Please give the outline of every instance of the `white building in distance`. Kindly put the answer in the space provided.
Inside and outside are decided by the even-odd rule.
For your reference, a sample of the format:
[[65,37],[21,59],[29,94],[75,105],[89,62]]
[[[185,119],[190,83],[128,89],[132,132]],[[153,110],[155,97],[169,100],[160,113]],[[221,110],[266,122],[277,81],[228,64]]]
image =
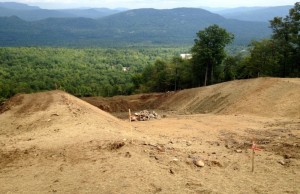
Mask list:
[[192,54],[180,54],[181,58],[184,59],[192,59]]

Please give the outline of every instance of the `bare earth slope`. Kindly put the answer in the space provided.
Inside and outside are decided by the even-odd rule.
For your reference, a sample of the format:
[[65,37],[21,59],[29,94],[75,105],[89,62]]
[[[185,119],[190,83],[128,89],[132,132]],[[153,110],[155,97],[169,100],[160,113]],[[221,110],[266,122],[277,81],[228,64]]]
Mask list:
[[82,98],[86,101],[108,112],[118,112],[127,111],[129,107],[134,110],[149,109],[157,109],[173,111],[186,114],[208,113],[221,114],[249,114],[267,117],[283,117],[300,118],[300,79],[298,78],[291,79],[275,78],[256,78],[258,79],[239,80],[218,84],[206,87],[197,88],[184,90],[176,92],[172,92],[157,94],[145,94],[129,96],[118,96],[110,98],[96,97]]
[[175,94],[161,105],[160,108],[168,109],[168,108],[183,112],[194,113],[210,113],[233,114],[250,114],[268,117],[281,116],[285,117],[300,118],[300,79],[298,78],[293,79],[271,78],[257,78],[259,79],[242,80],[238,80],[206,87],[181,91]]
[[[127,136],[123,129],[127,127],[127,124],[89,104],[61,91],[52,91],[54,92],[39,93],[27,95],[18,95],[12,98],[5,107],[6,111],[0,115],[0,138],[1,142],[0,157],[0,187],[1,193],[12,192],[23,192],[27,193],[38,192],[50,192],[55,191],[54,184],[60,184],[60,178],[63,179],[63,185],[70,185],[60,191],[77,192],[80,187],[86,187],[80,182],[91,178],[90,175],[94,174],[95,163],[105,160],[102,150],[118,148],[118,141],[122,143]],[[104,172],[110,166],[103,166],[103,169],[96,169]],[[90,170],[92,174],[88,174]]]
[[[167,118],[145,122],[130,123],[126,120],[121,120],[93,106],[62,91],[55,91],[32,94],[20,94],[12,98],[0,111],[0,193],[146,193],[300,193],[300,128],[299,105],[299,79],[284,79],[262,78],[256,79],[230,82],[208,87],[181,91],[176,93],[135,95],[130,97],[115,97],[111,99],[95,98],[90,99],[98,106],[113,111],[127,111],[128,106],[133,109],[152,108],[159,109],[159,113],[166,114]],[[255,172],[251,173],[251,161],[252,153],[250,149],[253,139],[263,151],[257,151],[255,157]],[[206,165],[201,168],[193,164],[194,159],[202,159]]]

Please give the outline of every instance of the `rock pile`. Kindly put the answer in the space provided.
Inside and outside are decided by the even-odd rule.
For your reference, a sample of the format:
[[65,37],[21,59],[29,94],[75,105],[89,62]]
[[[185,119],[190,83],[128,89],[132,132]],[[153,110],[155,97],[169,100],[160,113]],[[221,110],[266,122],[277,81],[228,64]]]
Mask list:
[[147,110],[145,110],[138,112],[134,113],[134,115],[131,115],[131,121],[147,121],[153,119],[161,119],[160,115],[159,115],[154,111],[151,112]]

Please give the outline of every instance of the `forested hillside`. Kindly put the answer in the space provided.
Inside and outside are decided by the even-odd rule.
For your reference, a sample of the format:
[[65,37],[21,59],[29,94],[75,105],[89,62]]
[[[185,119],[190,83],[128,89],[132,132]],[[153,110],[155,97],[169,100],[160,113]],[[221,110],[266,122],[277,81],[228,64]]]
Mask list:
[[202,9],[190,8],[179,8],[167,10],[145,9],[130,10],[99,19],[98,20],[85,18],[53,18],[32,22],[27,22],[15,17],[4,17],[0,18],[0,46],[89,46],[122,46],[130,44],[149,45],[173,45],[192,44],[195,37],[196,32],[213,24],[217,24],[224,28],[235,35],[235,45],[247,45],[252,40],[256,40],[269,37],[271,33],[267,23],[259,22],[250,22],[226,19],[218,15]]
[[138,72],[141,72],[144,67],[158,59],[162,59],[166,60],[181,52],[184,52],[185,48],[165,48],[129,49],[76,49],[54,48],[0,48],[0,98],[6,98],[18,93],[28,93],[36,91],[40,91],[58,89],[64,90],[78,96],[110,96],[120,94],[126,95],[133,93],[133,85],[131,79],[132,75]]

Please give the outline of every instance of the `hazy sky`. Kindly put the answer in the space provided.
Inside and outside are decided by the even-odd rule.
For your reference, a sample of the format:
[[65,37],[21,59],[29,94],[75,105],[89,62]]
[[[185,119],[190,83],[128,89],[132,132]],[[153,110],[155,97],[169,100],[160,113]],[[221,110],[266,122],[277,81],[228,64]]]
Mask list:
[[[293,0],[8,0],[10,1],[24,3],[32,5],[37,5],[43,8],[63,8],[86,7],[99,7],[116,8],[120,7],[133,8],[155,8],[162,9],[166,8],[183,7],[230,7],[253,6],[273,6],[288,5],[292,5],[297,1]],[[0,2],[8,2],[6,1],[0,0]]]

